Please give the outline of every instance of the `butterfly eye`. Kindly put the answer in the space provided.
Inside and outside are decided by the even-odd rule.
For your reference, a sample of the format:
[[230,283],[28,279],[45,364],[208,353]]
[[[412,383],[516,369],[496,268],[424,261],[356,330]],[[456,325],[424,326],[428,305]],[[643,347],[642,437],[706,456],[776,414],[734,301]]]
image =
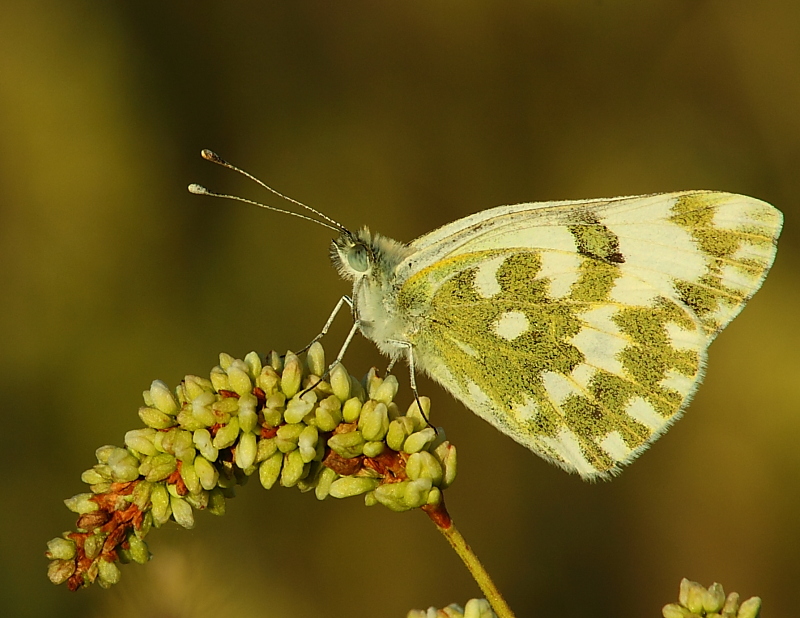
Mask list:
[[370,266],[370,255],[366,246],[362,244],[355,244],[349,251],[347,255],[347,260],[350,267],[357,272],[366,272]]

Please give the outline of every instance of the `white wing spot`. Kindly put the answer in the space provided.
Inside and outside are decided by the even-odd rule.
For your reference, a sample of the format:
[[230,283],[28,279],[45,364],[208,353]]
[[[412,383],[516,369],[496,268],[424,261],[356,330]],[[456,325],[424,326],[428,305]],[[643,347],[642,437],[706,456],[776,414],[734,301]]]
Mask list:
[[497,272],[503,262],[507,259],[507,255],[501,255],[484,261],[478,268],[475,275],[474,282],[475,288],[482,297],[486,298],[490,298],[501,292],[501,287],[497,278]]
[[514,311],[504,313],[500,316],[494,326],[494,333],[505,340],[512,341],[529,330],[530,323],[525,313]]
[[592,377],[597,373],[597,369],[585,363],[581,363],[574,368],[571,374],[571,376],[578,385],[583,388],[587,388]]
[[569,469],[573,469],[583,476],[596,474],[598,470],[588,462],[580,447],[577,436],[568,429],[562,428],[555,438],[544,436],[540,438],[558,457],[566,463]]
[[553,403],[560,406],[568,396],[572,394],[579,395],[583,394],[572,381],[562,374],[555,372],[546,371],[542,373],[542,381],[548,395]]
[[666,371],[666,377],[660,381],[659,385],[663,387],[676,391],[685,397],[691,392],[697,377],[693,376],[690,377],[673,370]]
[[512,414],[520,421],[530,421],[536,418],[539,413],[539,407],[536,401],[526,396],[525,400],[523,405],[512,405],[511,410]]
[[550,282],[549,287],[550,295],[554,298],[562,298],[568,295],[571,291],[573,284],[578,281],[581,275],[581,266],[583,259],[578,253],[557,251],[542,251],[539,253],[541,260],[541,266],[536,278],[548,278]]
[[627,445],[618,431],[613,431],[608,434],[599,442],[599,446],[613,459],[617,462],[623,462],[628,458],[632,451]]
[[664,418],[656,412],[652,405],[640,397],[635,397],[628,405],[624,412],[634,419],[642,423],[655,432],[663,426],[666,422]]
[[585,363],[604,370],[618,376],[625,376],[624,368],[618,359],[619,355],[629,343],[628,339],[611,319],[618,309],[611,305],[602,305],[579,316],[587,324],[570,341],[585,356]]

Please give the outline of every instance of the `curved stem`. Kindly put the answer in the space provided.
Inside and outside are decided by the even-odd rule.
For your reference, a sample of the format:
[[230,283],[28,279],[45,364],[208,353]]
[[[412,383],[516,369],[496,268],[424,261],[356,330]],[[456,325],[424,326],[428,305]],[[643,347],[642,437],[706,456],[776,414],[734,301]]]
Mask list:
[[513,612],[499,591],[481,562],[453,523],[443,501],[437,505],[429,505],[422,508],[445,537],[464,563],[481,589],[486,599],[492,607],[498,618],[515,618]]

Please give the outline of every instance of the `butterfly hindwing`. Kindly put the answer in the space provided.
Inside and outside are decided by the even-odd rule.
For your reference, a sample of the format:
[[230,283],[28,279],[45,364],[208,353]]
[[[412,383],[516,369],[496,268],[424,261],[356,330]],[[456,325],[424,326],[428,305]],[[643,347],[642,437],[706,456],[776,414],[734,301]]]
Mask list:
[[633,459],[677,419],[700,380],[707,346],[758,288],[773,259],[781,215],[768,204],[742,196],[711,192],[689,192],[641,197],[501,207],[457,221],[410,244],[412,254],[397,267],[397,312],[409,325],[417,366],[439,381],[478,414],[544,458],[585,477],[606,476]]

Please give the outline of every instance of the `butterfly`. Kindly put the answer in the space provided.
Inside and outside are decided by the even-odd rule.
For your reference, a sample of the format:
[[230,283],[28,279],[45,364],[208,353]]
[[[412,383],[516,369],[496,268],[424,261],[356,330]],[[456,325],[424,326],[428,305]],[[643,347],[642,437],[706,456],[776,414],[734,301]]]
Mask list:
[[[679,419],[702,379],[709,344],[758,290],[774,260],[783,215],[771,205],[751,197],[715,191],[684,191],[627,197],[519,204],[494,208],[464,217],[405,244],[361,228],[354,233],[313,209],[288,198],[325,219],[338,234],[331,244],[331,259],[343,278],[353,283],[352,296],[342,299],[353,307],[354,325],[347,342],[358,330],[394,361],[405,357],[411,369],[413,387],[415,371],[425,372],[481,418],[546,460],[585,479],[607,478],[621,471]],[[203,157],[240,171],[208,150]],[[195,184],[191,191],[218,196]]]

